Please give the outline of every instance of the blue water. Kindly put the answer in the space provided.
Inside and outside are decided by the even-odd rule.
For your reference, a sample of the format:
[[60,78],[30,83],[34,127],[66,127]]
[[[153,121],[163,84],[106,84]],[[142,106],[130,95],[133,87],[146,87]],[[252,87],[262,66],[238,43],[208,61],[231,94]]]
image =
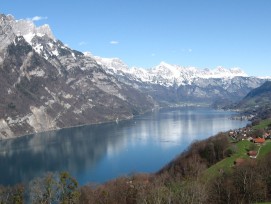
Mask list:
[[163,110],[147,114],[137,117],[132,120],[115,123],[77,127],[22,137],[12,140],[0,141],[0,184],[5,184],[26,183],[36,177],[42,176],[47,172],[69,171],[71,175],[77,179],[81,185],[91,182],[100,183],[119,176],[123,176],[138,172],[156,172],[188,147],[194,140],[198,140],[206,138],[220,132],[245,126],[248,122],[228,119],[235,113],[203,108],[178,108],[180,109]]

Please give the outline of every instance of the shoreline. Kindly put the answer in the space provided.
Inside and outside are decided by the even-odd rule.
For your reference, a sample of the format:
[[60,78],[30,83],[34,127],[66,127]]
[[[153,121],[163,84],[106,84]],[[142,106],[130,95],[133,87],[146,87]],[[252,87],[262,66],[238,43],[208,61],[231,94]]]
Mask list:
[[134,119],[135,117],[142,116],[142,115],[156,111],[165,110],[169,109],[169,110],[178,108],[187,107],[210,107],[209,105],[203,104],[172,104],[171,106],[163,107],[160,106],[152,108],[153,109],[144,112],[137,115],[131,115],[131,116],[126,118],[120,119],[117,116],[117,119],[108,121],[104,121],[93,123],[88,123],[79,125],[75,125],[59,128],[42,131],[38,132],[34,132],[15,136],[7,138],[1,138],[0,141],[3,141],[12,140],[29,136],[48,132],[49,133],[54,131],[58,131],[64,129],[80,127],[87,126],[98,125],[114,123],[116,122],[117,123]]
[[[160,165],[152,171],[137,171],[137,173],[141,172],[143,173],[154,174],[161,170],[161,169],[173,160],[175,156],[177,156],[183,153],[183,152],[182,148],[181,150],[179,149],[172,157],[167,160],[166,160],[164,165]],[[183,110],[184,111],[189,110],[194,110],[196,113],[198,108],[200,107],[185,108],[181,109],[170,109],[166,110],[166,111],[175,113],[176,111],[181,114]],[[58,135],[58,132],[51,131],[47,131],[49,135],[45,134],[36,134],[37,138],[41,137],[45,139],[48,138],[45,136],[53,137]],[[147,118],[148,117],[152,117],[152,115],[161,114],[159,113],[163,114],[164,112],[163,110],[162,113],[157,109],[157,113],[145,113]],[[104,123],[102,124],[110,124],[106,127],[118,127],[118,125],[113,121],[110,122]],[[119,177],[120,176],[107,180],[101,181],[99,182],[95,181],[95,183],[100,184],[102,184],[115,179]],[[29,139],[34,139],[35,135],[25,135],[26,136],[25,138],[27,142],[28,140]],[[100,123],[97,124],[92,124],[91,126],[93,126],[94,125],[94,130],[97,127],[102,130],[103,130],[103,126],[95,126],[96,125],[100,125]],[[206,134],[206,138],[212,137],[215,133],[213,134]],[[12,146],[7,146],[8,148],[4,148],[8,153],[9,148],[13,148]],[[17,142],[24,141],[24,139],[20,139],[16,141],[14,141],[15,143]],[[121,127],[127,123],[125,122],[121,123],[119,127]],[[74,134],[71,132],[70,136],[67,138],[72,138]],[[12,145],[13,141],[9,140],[10,142],[6,143],[11,145]],[[83,131],[86,130],[82,127],[82,131],[86,133],[89,131]],[[36,143],[42,146],[44,146],[43,143]],[[208,110],[212,111],[210,109],[206,109],[206,113],[208,114]],[[136,117],[140,118],[140,115],[134,117],[137,121]],[[80,185],[84,185],[86,184],[80,182]],[[226,115],[225,119],[230,120]],[[122,176],[128,175],[130,175],[126,173]],[[70,130],[66,130],[68,131],[63,131],[66,132],[70,132]],[[6,142],[2,142],[3,146]],[[89,126],[87,125],[80,125],[82,126]],[[225,130],[223,131],[229,131],[229,129]],[[241,126],[245,128],[245,125]],[[75,129],[75,132],[77,132],[77,129]],[[90,183],[93,180],[89,180]],[[132,123],[135,121],[133,120],[131,122]],[[129,122],[128,122],[129,125],[131,123]],[[22,137],[17,137],[20,138],[24,138]],[[89,128],[87,127],[85,128],[87,129]],[[68,128],[64,128],[62,129],[66,129]],[[142,117],[145,118],[145,116]],[[91,129],[93,128],[89,127]],[[72,142],[71,145],[73,144]]]

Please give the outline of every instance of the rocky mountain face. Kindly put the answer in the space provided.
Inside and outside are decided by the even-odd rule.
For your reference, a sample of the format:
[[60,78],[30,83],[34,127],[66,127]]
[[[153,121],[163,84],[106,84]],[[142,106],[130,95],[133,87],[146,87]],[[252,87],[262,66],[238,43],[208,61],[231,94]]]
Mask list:
[[0,15],[0,128],[0,138],[3,139],[26,134],[73,126],[119,120],[132,118],[135,115],[151,110],[155,106],[155,102],[151,96],[144,94],[137,89],[123,83],[113,76],[106,73],[102,67],[96,63],[94,59],[86,56],[80,52],[72,50],[66,46],[60,41],[55,39],[48,25],[37,28],[31,21],[25,20],[16,20],[11,16]]
[[16,20],[10,15],[0,15],[0,139],[10,138],[15,136],[80,125],[127,119],[160,106],[168,106],[185,104],[189,103],[214,104],[219,107],[223,103],[237,101],[243,97],[251,90],[261,85],[266,79],[249,77],[239,68],[227,69],[220,67],[213,70],[206,69],[200,70],[193,67],[181,67],[163,62],[152,69],[130,68],[120,60],[115,58],[109,59],[94,56],[71,49],[55,38],[48,25],[37,27],[29,20]]
[[247,101],[252,99],[255,98],[259,99],[260,98],[267,98],[270,103],[271,103],[271,81],[266,81],[264,84],[259,87],[254,89],[250,91],[242,101],[248,100]]
[[266,81],[264,84],[259,87],[252,90],[240,101],[236,104],[231,107],[231,108],[238,109],[245,113],[247,115],[256,115],[255,119],[259,118],[263,119],[271,117],[271,81]]

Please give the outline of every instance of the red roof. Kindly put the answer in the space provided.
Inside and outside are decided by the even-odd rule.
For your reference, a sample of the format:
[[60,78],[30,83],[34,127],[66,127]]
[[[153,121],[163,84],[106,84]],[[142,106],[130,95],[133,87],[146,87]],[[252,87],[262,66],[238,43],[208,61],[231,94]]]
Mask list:
[[265,139],[263,138],[258,138],[254,139],[254,142],[257,143],[264,143],[265,141]]
[[250,156],[256,156],[257,155],[257,151],[249,151],[248,154]]
[[234,162],[235,165],[238,166],[239,166],[245,162],[245,159],[241,158],[237,158]]

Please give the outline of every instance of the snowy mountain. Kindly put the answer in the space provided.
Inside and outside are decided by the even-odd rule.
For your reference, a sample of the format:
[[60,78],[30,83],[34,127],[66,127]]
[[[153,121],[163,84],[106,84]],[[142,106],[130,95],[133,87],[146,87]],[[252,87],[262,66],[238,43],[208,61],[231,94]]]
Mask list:
[[134,78],[140,81],[149,83],[158,84],[169,87],[176,85],[180,86],[182,85],[191,84],[194,80],[198,78],[209,79],[213,78],[222,79],[231,79],[235,77],[247,77],[248,75],[243,71],[239,68],[235,68],[227,69],[222,67],[218,67],[212,70],[208,69],[198,69],[194,67],[184,67],[177,65],[172,65],[165,62],[162,62],[158,65],[152,69],[136,68],[135,67],[131,68],[119,59],[117,58],[103,58],[94,56],[94,58],[100,66],[101,65],[109,74],[124,75],[130,75]]
[[227,69],[222,67],[218,67],[212,70],[210,69],[198,69],[194,67],[184,67],[177,65],[173,65],[163,62],[151,69],[136,68],[134,67],[130,68],[123,62],[119,59],[115,58],[109,58],[93,57],[97,62],[109,74],[113,75],[125,83],[144,91],[144,92],[149,94],[162,105],[169,105],[169,103],[199,103],[216,104],[216,106],[222,105],[240,100],[243,97],[251,90],[261,85],[267,79],[252,77],[248,77],[245,72],[238,68]]
[[80,52],[71,49],[55,38],[48,25],[37,27],[29,20],[15,20],[12,16],[0,15],[0,124],[0,139],[10,138],[16,136],[73,126],[119,120],[132,118],[135,115],[143,113],[152,109],[156,103],[149,95],[144,94],[138,90],[119,81],[113,76],[106,73],[102,67],[92,58]]
[[83,53],[70,48],[54,37],[53,33],[48,25],[37,27],[29,20],[16,20],[13,16],[0,14],[0,135],[0,139],[4,139],[27,134],[80,125],[127,119],[158,107],[168,106],[192,103],[218,104],[227,101],[236,101],[242,98],[251,90],[261,85],[267,80],[248,76],[238,68],[228,69],[220,67],[213,70],[205,69],[201,70],[193,67],[183,67],[162,62],[157,66],[151,69],[129,67],[119,59],[115,58],[110,59],[93,56],[89,53]]

